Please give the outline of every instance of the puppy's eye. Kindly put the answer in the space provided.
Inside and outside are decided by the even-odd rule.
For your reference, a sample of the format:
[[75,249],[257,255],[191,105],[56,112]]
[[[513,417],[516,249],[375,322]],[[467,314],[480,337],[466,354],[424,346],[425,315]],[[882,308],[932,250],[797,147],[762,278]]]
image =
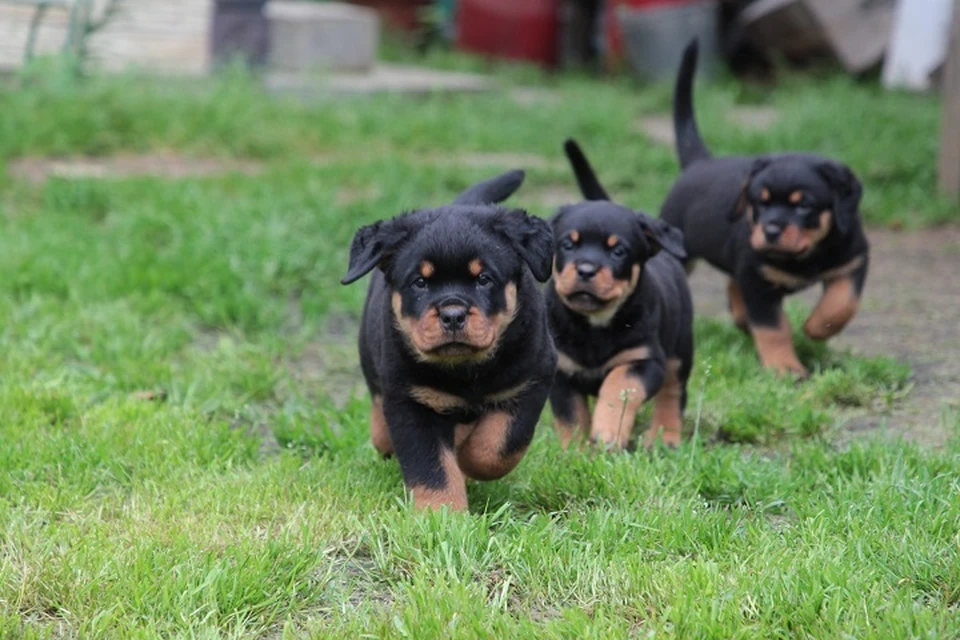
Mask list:
[[427,284],[426,280],[422,277],[418,277],[412,282],[411,286],[416,289],[422,289],[426,288]]
[[476,282],[479,286],[484,287],[489,286],[493,284],[493,278],[489,274],[485,273],[481,273],[477,278]]
[[611,253],[614,257],[619,258],[625,258],[628,254],[627,249],[622,245],[617,245],[612,249]]
[[568,251],[574,249],[576,245],[570,238],[564,238],[560,244],[561,249]]

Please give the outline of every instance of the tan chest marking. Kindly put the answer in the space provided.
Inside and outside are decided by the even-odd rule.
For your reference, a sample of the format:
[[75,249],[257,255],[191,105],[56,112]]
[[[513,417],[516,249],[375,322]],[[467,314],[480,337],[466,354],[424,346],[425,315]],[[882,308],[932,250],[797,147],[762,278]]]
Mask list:
[[859,255],[847,263],[820,273],[815,278],[803,278],[768,265],[762,265],[759,270],[762,277],[770,283],[781,287],[798,289],[807,287],[818,282],[828,282],[851,275],[855,271],[862,266],[865,260],[865,255]]
[[[415,385],[410,387],[410,397],[418,403],[427,407],[440,414],[452,413],[459,410],[465,410],[479,407],[462,397],[427,386]],[[481,406],[501,406],[513,402],[529,388],[531,381],[524,381],[519,384],[486,396],[482,399]]]
[[562,352],[558,354],[558,369],[568,375],[592,375],[601,376],[616,367],[650,358],[650,349],[646,346],[639,346],[619,352],[598,368],[588,368],[578,363]]

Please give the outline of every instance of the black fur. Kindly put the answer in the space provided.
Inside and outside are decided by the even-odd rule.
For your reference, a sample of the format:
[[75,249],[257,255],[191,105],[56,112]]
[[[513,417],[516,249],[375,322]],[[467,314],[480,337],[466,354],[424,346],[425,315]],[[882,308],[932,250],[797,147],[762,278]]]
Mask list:
[[[685,274],[679,259],[685,257],[682,234],[675,228],[661,221],[611,202],[578,145],[569,139],[564,147],[584,196],[588,201],[561,208],[552,221],[556,245],[555,268],[559,275],[570,262],[579,266],[591,265],[590,269],[608,269],[617,281],[630,281],[635,265],[640,267],[639,277],[634,288],[607,321],[590,310],[590,300],[570,302],[582,294],[574,294],[565,300],[557,290],[558,274],[547,289],[547,303],[551,325],[558,351],[581,368],[578,372],[558,371],[551,394],[551,402],[554,415],[568,422],[573,422],[574,395],[596,396],[608,371],[603,365],[619,354],[640,347],[648,348],[650,357],[630,362],[630,372],[643,386],[647,398],[653,398],[664,383],[667,360],[680,360],[678,375],[683,389],[682,407],[686,400],[686,384],[691,371],[693,355],[693,306]],[[612,248],[608,240],[614,235],[618,242]],[[570,239],[574,231],[577,241]]]
[[693,112],[693,82],[697,65],[698,51],[698,44],[695,38],[685,49],[675,87],[674,113],[673,114],[676,137],[676,148],[682,169],[696,161],[710,158],[711,154],[703,142],[697,127]]
[[[351,283],[377,267],[370,283],[361,323],[359,347],[362,372],[372,396],[381,398],[389,435],[407,487],[444,491],[449,480],[440,461],[444,449],[455,452],[454,433],[456,426],[474,423],[494,408],[512,415],[509,432],[500,454],[507,457],[524,450],[532,438],[553,377],[557,357],[547,327],[543,299],[537,282],[548,278],[553,238],[548,223],[538,218],[489,204],[506,198],[522,183],[523,172],[512,172],[467,189],[453,205],[416,211],[360,228],[351,244],[350,267],[342,283]],[[422,351],[401,326],[432,313],[438,319],[469,311],[490,319],[507,312],[515,286],[516,311],[492,348],[482,352],[469,345],[455,315],[449,328],[437,322],[447,343],[434,350]],[[428,406],[411,391],[415,388],[429,388],[458,401],[446,409]],[[472,273],[470,265],[479,259],[483,273]]]
[[[850,169],[839,162],[813,154],[791,153],[713,158],[699,134],[692,109],[692,85],[696,67],[697,47],[695,39],[686,49],[678,74],[674,104],[676,151],[683,171],[662,206],[660,217],[683,231],[689,260],[702,259],[732,277],[742,291],[746,303],[750,327],[769,327],[777,324],[784,295],[800,290],[853,263],[861,265],[852,271],[857,297],[861,294],[866,277],[869,248],[858,212],[863,187]],[[785,242],[788,233],[804,238],[820,227],[820,215],[829,212],[829,231],[806,250],[787,251],[772,243]],[[796,277],[796,287],[772,282],[760,272],[765,266]],[[751,246],[752,223],[760,225],[764,246]],[[802,194],[801,202],[791,202],[792,195]]]

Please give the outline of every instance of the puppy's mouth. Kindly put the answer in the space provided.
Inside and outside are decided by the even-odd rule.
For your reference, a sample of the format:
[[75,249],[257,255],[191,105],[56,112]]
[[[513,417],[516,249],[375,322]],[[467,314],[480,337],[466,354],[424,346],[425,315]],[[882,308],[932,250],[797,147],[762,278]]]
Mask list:
[[482,353],[488,348],[457,341],[452,341],[433,348],[426,352],[428,355],[446,358],[453,358],[468,357]]
[[776,245],[765,245],[755,250],[759,253],[767,257],[784,260],[797,260],[806,258],[812,251],[813,247],[804,247],[796,249],[789,249]]
[[601,311],[608,307],[612,301],[602,299],[590,291],[580,290],[569,294],[563,297],[568,307],[574,310],[587,313]]

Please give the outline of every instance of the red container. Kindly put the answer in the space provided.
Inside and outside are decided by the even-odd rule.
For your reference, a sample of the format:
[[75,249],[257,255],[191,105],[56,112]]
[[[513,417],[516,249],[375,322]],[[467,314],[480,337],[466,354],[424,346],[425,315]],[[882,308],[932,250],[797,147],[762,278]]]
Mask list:
[[558,57],[559,0],[458,0],[456,26],[456,42],[458,49],[502,58],[533,61],[551,67],[556,65]]
[[606,38],[606,53],[607,65],[613,67],[618,66],[624,57],[622,38],[616,16],[616,7],[625,6],[637,9],[656,9],[666,6],[687,4],[695,0],[608,0],[603,18]]

